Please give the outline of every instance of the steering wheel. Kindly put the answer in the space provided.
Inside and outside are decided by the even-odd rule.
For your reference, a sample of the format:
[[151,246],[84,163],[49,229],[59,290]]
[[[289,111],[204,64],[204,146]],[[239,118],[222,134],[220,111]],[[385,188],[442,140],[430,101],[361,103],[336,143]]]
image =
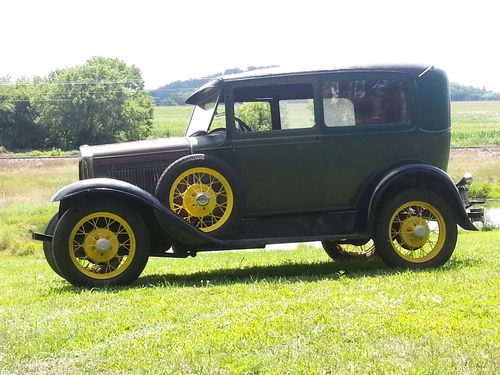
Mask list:
[[200,130],[188,136],[190,137],[194,137],[206,135],[208,134],[207,132],[203,130]]
[[236,129],[242,132],[251,132],[252,130],[246,123],[237,117],[236,116],[234,117],[235,121],[235,125]]
[[226,132],[226,128],[222,128],[218,127],[220,128],[215,128],[209,131],[208,134],[211,134],[219,132],[224,133]]

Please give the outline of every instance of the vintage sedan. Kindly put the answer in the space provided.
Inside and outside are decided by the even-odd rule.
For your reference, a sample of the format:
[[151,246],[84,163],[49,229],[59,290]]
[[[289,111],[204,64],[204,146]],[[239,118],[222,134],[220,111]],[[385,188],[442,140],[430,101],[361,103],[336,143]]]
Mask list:
[[194,107],[185,137],[96,146],[81,146],[79,166],[80,180],[61,189],[51,200],[59,202],[59,209],[43,234],[34,234],[34,238],[44,241],[45,256],[54,271],[75,285],[96,286],[128,284],[141,275],[149,256],[170,257],[194,256],[201,251],[258,248],[275,243],[321,241],[327,253],[334,258],[377,252],[388,266],[416,268],[434,267],[444,264],[451,256],[457,240],[457,224],[466,230],[477,230],[471,220],[481,220],[482,210],[470,208],[467,188],[473,178],[466,176],[456,184],[446,173],[450,146],[450,108],[448,82],[444,72],[431,66],[366,66],[308,72],[269,71],[221,77],[208,82],[185,101]]

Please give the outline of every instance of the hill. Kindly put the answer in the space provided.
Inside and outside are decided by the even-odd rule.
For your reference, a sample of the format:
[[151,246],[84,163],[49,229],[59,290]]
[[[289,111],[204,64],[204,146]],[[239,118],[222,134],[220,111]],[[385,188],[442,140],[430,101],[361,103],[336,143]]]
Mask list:
[[276,67],[275,64],[271,66],[250,66],[245,69],[234,68],[232,69],[227,69],[223,72],[218,73],[200,78],[195,78],[182,81],[178,80],[160,87],[149,92],[154,101],[157,106],[183,105],[186,99],[198,88],[212,79],[224,75],[241,73],[247,71]]

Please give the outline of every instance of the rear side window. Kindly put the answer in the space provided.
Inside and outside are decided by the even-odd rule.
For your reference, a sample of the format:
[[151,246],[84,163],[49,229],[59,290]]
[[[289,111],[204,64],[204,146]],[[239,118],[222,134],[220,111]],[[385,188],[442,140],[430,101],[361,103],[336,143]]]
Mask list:
[[409,99],[406,86],[404,82],[399,80],[365,80],[343,81],[328,81],[322,83],[324,116],[325,124],[330,127],[362,125],[399,124],[408,122],[410,118],[409,109]]

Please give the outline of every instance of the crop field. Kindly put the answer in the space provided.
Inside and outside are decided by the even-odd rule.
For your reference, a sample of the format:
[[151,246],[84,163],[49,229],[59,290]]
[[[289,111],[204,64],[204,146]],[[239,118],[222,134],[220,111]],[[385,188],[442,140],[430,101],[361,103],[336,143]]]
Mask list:
[[492,101],[490,102],[453,102],[451,109],[452,135],[452,147],[488,146],[495,145],[500,145],[500,101]]
[[[491,374],[500,372],[500,295],[499,256],[500,230],[459,233],[457,248],[451,260],[443,268],[419,272],[388,269],[377,257],[366,261],[333,262],[318,248],[302,244],[295,250],[269,250],[205,253],[189,259],[151,259],[139,280],[130,287],[93,290],[74,288],[51,270],[43,258],[41,244],[30,239],[29,230],[42,231],[58,206],[48,201],[55,190],[78,179],[76,159],[0,160],[0,374],[58,373],[305,373]],[[457,180],[466,170],[475,174],[473,193],[500,198],[500,103],[453,103],[453,134],[458,131],[472,148],[452,150],[448,172]],[[164,107],[156,109],[155,136],[182,135],[190,114],[189,107]],[[173,116],[177,125],[167,119]]]

